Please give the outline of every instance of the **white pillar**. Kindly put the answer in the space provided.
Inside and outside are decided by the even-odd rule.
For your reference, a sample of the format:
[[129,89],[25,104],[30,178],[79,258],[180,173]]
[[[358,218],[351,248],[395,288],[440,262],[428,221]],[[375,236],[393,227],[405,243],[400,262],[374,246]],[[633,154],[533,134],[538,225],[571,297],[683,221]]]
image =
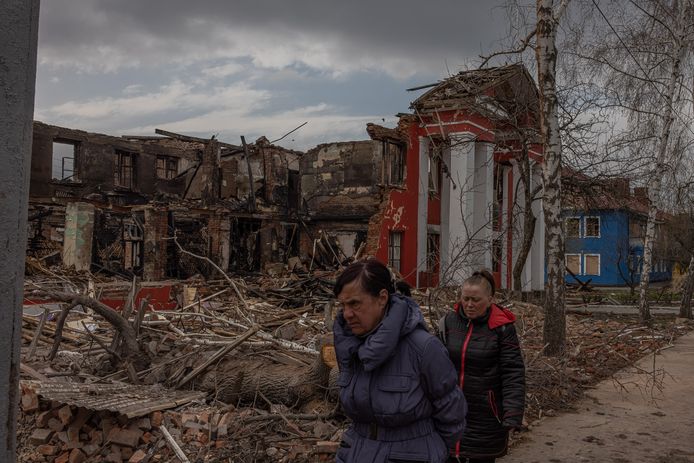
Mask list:
[[416,276],[417,286],[420,287],[419,277],[420,269],[425,268],[426,264],[427,238],[428,206],[428,159],[429,141],[428,137],[419,137],[419,172],[418,203],[417,218],[418,216],[417,237],[417,261]]
[[493,145],[489,143],[476,143],[475,150],[474,191],[474,227],[473,231],[476,245],[474,267],[483,267],[490,269],[492,264],[491,241],[492,232],[491,211],[493,200],[493,172],[494,168],[493,153]]
[[444,270],[448,284],[460,284],[469,275],[474,264],[470,246],[470,242],[474,229],[474,193],[475,145],[473,133],[458,133],[451,135],[450,163],[449,167],[453,186],[450,191],[448,212],[449,228],[448,251]]
[[[440,239],[440,285],[447,285],[445,280],[446,272],[450,262],[450,215],[451,193],[452,192],[450,174],[445,174],[442,176],[441,195],[441,216]],[[443,153],[443,162],[450,170],[451,162],[451,150],[448,146]]]

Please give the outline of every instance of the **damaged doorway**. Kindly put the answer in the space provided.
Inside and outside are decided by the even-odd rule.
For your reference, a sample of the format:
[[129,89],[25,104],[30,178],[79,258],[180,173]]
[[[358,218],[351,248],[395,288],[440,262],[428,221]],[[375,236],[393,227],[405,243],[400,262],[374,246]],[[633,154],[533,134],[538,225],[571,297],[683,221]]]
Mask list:
[[256,219],[248,219],[238,218],[232,221],[231,232],[231,249],[229,263],[230,269],[236,271],[243,271],[254,272],[260,270],[261,258],[260,239],[259,232],[261,225],[261,221]]

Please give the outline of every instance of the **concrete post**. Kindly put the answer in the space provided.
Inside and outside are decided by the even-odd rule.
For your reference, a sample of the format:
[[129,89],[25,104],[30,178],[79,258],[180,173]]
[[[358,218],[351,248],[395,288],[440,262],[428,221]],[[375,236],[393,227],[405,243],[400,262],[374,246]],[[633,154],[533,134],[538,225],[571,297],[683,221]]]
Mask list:
[[94,230],[95,208],[92,204],[81,202],[72,202],[67,204],[65,216],[65,223],[62,256],[63,265],[68,268],[73,267],[78,271],[90,271],[92,260],[93,234]]
[[0,169],[0,261],[4,265],[0,277],[0,462],[16,462],[16,417],[19,394],[18,384],[20,365],[21,319],[23,293],[23,283],[27,230],[28,197],[30,174],[31,148],[36,70],[39,0],[3,0],[0,4],[0,161],[3,165]]

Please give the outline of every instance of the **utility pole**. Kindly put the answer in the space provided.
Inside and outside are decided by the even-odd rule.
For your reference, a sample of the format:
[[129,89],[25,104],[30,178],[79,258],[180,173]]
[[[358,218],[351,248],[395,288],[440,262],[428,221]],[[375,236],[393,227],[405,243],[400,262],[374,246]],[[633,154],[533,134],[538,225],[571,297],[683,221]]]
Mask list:
[[22,305],[27,229],[28,200],[31,159],[38,31],[39,0],[1,0],[0,5],[0,229],[0,261],[2,265],[0,272],[0,462],[16,462],[16,417],[19,400],[19,384]]

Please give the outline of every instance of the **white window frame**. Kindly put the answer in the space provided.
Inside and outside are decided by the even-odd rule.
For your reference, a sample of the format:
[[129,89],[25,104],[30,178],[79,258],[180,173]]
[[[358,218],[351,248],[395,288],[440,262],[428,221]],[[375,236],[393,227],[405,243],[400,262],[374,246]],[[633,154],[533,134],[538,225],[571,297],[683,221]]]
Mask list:
[[[583,258],[582,269],[583,270],[582,275],[595,276],[600,276],[601,274],[601,254],[597,253],[585,253],[587,254],[583,254]],[[598,273],[596,274],[590,274],[586,273],[587,266],[586,257],[597,257],[598,259]]]
[[[582,227],[582,221],[580,216],[571,216],[569,217],[565,217],[564,220],[564,226],[565,238],[570,239],[578,239],[583,238]],[[568,220],[574,220],[574,219],[578,221],[578,236],[569,237],[568,233],[568,228],[567,224]]]
[[568,270],[568,258],[571,256],[576,256],[578,257],[579,267],[579,272],[574,272],[576,276],[577,275],[582,275],[583,269],[583,259],[581,254],[579,253],[566,253],[565,256],[565,266]]
[[[583,230],[582,237],[585,238],[601,238],[601,217],[599,216],[585,216],[583,222]],[[589,219],[597,219],[598,221],[598,232],[597,236],[589,236],[587,233],[588,228],[587,227],[587,220]]]

